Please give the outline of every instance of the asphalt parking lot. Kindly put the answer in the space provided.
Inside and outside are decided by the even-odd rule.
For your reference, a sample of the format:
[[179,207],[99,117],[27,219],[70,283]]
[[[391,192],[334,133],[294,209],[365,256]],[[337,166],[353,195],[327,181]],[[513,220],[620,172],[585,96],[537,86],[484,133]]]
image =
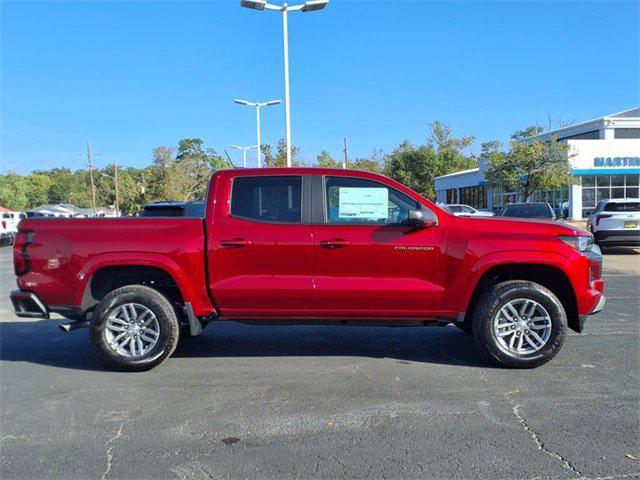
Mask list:
[[10,248],[0,249],[0,322],[1,478],[139,478],[160,479],[276,478],[593,479],[640,478],[640,251],[619,250],[605,255],[605,277],[608,302],[604,312],[589,319],[584,335],[570,334],[558,357],[543,367],[525,372],[491,367],[479,355],[471,338],[454,328],[256,327],[226,323],[209,325],[202,336],[183,342],[172,358],[153,371],[135,374],[110,372],[95,360],[85,329],[65,334],[58,330],[56,320],[24,320],[13,316],[7,292],[14,287]]

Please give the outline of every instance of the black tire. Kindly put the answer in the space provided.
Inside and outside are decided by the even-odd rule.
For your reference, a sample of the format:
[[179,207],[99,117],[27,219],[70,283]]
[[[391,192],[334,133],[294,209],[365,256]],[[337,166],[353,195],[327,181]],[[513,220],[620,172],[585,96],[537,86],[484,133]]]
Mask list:
[[[119,288],[106,295],[98,305],[92,317],[90,332],[91,341],[98,356],[110,366],[123,371],[143,371],[151,369],[159,364],[172,354],[176,347],[179,336],[179,327],[174,308],[166,297],[156,290],[149,287],[138,285],[131,285]],[[128,303],[135,303],[143,306],[152,311],[157,320],[160,333],[156,344],[147,352],[143,355],[138,357],[127,357],[117,354],[108,343],[105,332],[106,321],[110,314],[117,308]]]
[[[557,354],[565,339],[567,327],[567,318],[562,304],[555,294],[543,286],[533,282],[516,280],[497,284],[484,294],[477,304],[473,317],[473,334],[478,347],[492,360],[502,366],[513,368],[533,368],[548,362]],[[510,301],[521,298],[533,300],[545,308],[551,321],[551,330],[548,340],[539,350],[528,354],[510,352],[501,345],[494,331],[493,322],[500,309]]]

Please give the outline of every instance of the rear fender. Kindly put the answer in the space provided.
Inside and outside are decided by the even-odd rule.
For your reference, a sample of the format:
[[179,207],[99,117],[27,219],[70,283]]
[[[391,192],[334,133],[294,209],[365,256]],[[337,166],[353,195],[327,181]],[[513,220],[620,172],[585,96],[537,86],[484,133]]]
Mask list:
[[135,266],[154,267],[164,271],[174,280],[185,302],[190,302],[196,315],[202,316],[211,314],[215,312],[207,296],[205,285],[198,286],[194,284],[194,279],[187,276],[187,272],[169,257],[160,254],[127,252],[120,252],[116,253],[108,253],[95,256],[90,259],[77,274],[77,280],[79,287],[75,294],[74,305],[82,305],[86,293],[93,275],[100,270],[107,267],[118,267]]

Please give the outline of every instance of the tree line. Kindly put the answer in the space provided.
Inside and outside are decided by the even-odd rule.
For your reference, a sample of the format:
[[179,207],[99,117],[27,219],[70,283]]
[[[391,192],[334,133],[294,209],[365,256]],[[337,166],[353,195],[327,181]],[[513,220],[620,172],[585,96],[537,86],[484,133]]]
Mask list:
[[[521,141],[529,136],[541,132],[536,126],[515,133],[507,147],[495,142],[483,143],[480,157],[466,154],[465,150],[476,140],[471,136],[456,137],[449,125],[436,121],[429,124],[427,138],[423,144],[415,145],[405,140],[389,153],[376,150],[368,157],[358,158],[348,162],[348,168],[385,174],[430,199],[435,200],[434,179],[438,176],[475,167],[483,159],[488,162],[487,178],[525,192],[529,196],[538,189],[553,188],[569,182],[570,176],[566,148],[556,142]],[[96,188],[96,202],[98,206],[115,205],[114,168],[118,168],[118,183],[120,209],[123,214],[137,214],[144,204],[159,201],[190,201],[204,198],[209,178],[215,171],[234,167],[229,158],[222,156],[212,149],[205,149],[203,141],[199,137],[180,140],[177,147],[160,146],[154,149],[151,164],[145,168],[108,166],[102,169],[94,169],[94,181]],[[0,176],[0,205],[15,211],[24,211],[42,204],[70,203],[80,207],[91,207],[90,170],[61,167],[48,170],[36,170],[26,176],[10,173]],[[275,146],[261,145],[264,165],[270,167],[286,166],[286,143],[281,139]],[[342,162],[323,150],[312,166],[298,160],[299,147],[292,147],[292,162],[294,166],[342,167]]]

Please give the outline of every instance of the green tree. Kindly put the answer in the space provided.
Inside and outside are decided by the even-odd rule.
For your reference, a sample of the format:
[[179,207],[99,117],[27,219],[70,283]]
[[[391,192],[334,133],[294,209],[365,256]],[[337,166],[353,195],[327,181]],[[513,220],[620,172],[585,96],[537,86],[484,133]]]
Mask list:
[[27,199],[27,208],[32,208],[49,202],[49,192],[52,186],[52,179],[47,173],[37,173],[35,172],[25,178],[27,185],[27,189],[26,193]]
[[[271,145],[265,144],[261,145],[261,150],[264,155],[264,165],[267,167],[287,167],[286,150],[286,143],[285,139],[280,139],[276,145],[275,152]],[[291,160],[292,166],[303,166],[303,163],[298,161],[297,158],[300,148],[292,145],[291,152]]]
[[538,130],[530,130],[526,129],[515,133],[506,150],[501,150],[501,145],[497,142],[492,142],[483,145],[481,157],[487,164],[485,176],[488,180],[501,184],[507,188],[519,192],[525,201],[538,190],[557,188],[572,182],[572,178],[569,161],[571,156],[567,145],[562,144],[553,139],[545,142],[534,138],[530,138],[529,132]]
[[48,203],[54,204],[61,203],[66,203],[70,202],[72,192],[75,186],[74,176],[69,168],[55,168],[47,172],[47,174],[51,180],[51,186],[48,195]]
[[28,205],[28,199],[27,194],[28,188],[27,183],[23,177],[11,172],[5,175],[0,175],[0,205],[11,210],[21,211],[26,209]]
[[433,185],[434,178],[438,175],[438,170],[436,167],[436,155],[434,149],[430,146],[424,146],[414,147],[410,142],[405,140],[395,149],[388,155],[385,173],[392,178],[428,198],[435,198],[435,193]]
[[316,160],[316,166],[323,168],[341,168],[343,163],[336,159],[329,153],[323,150],[317,155]]
[[477,167],[477,161],[472,157],[467,156],[461,151],[473,144],[474,138],[470,136],[456,138],[448,125],[436,121],[429,124],[429,135],[427,144],[416,147],[407,141],[402,142],[386,159],[385,173],[392,178],[406,185],[426,197],[435,200],[434,179],[438,176],[443,175],[457,171]]

